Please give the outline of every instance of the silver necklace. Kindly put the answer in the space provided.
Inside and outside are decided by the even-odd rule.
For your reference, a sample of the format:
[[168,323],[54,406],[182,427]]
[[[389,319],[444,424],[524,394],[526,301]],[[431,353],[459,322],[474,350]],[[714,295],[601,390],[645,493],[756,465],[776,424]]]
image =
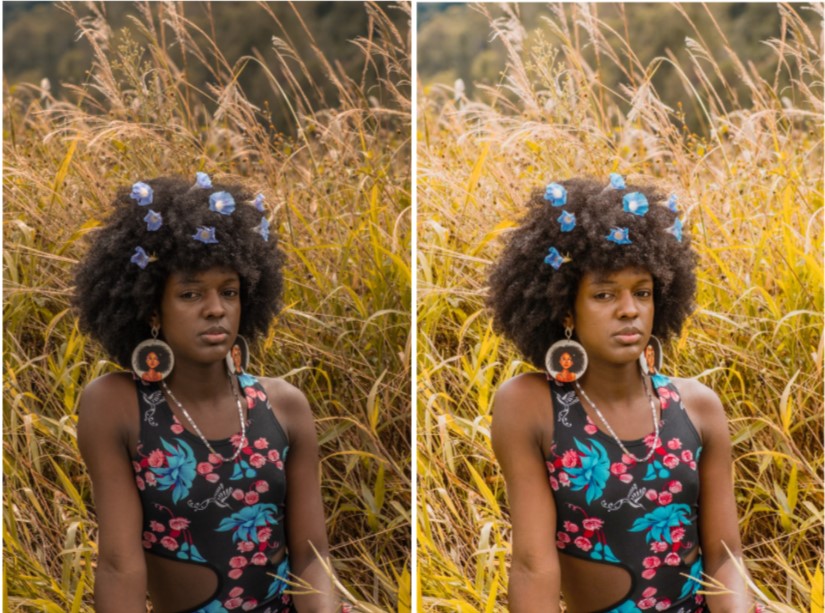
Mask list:
[[237,392],[232,384],[230,378],[229,384],[234,396],[236,402],[241,428],[241,436],[234,454],[228,458],[217,452],[211,445],[187,410],[177,399],[163,380],[161,382],[162,388],[180,410],[186,418],[199,437],[211,453],[217,455],[225,462],[234,462],[241,452],[244,446],[246,435],[245,422],[241,402]]
[[616,434],[603,414],[582,388],[577,379],[575,383],[577,390],[591,406],[603,423],[612,437],[622,450],[626,454],[639,463],[647,462],[652,456],[656,450],[659,437],[659,421],[656,416],[655,404],[649,391],[645,383],[643,375],[642,380],[644,389],[650,404],[652,417],[654,426],[654,437],[653,442],[647,455],[643,458],[638,457],[627,449],[621,440]]

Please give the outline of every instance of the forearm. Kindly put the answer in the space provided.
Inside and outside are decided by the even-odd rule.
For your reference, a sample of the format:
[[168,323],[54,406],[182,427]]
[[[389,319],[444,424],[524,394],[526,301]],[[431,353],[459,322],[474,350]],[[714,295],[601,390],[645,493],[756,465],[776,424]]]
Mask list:
[[737,556],[736,561],[728,557],[716,567],[709,564],[706,572],[712,579],[712,584],[722,584],[717,588],[712,586],[708,588],[707,603],[710,609],[715,613],[746,613],[754,610],[754,602],[748,591],[746,580],[747,572],[742,564],[742,558]]
[[147,600],[146,593],[146,575],[145,568],[135,568],[126,570],[99,563],[95,578],[94,594],[95,608],[96,613],[145,613]]
[[560,599],[559,578],[557,573],[551,570],[542,571],[521,567],[514,564],[510,571],[508,592],[509,610],[512,613],[558,613],[560,609]]
[[297,585],[294,589],[293,600],[298,613],[337,613],[340,609],[340,600],[336,594],[331,578],[327,570],[318,558],[314,557],[303,565],[296,564],[293,570]]

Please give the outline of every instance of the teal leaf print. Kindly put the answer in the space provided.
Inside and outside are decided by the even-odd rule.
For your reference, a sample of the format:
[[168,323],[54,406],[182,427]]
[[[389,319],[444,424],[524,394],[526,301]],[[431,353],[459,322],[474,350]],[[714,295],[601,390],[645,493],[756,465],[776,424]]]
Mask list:
[[690,577],[688,577],[686,582],[683,586],[679,598],[682,599],[693,594],[698,590],[699,586],[697,579],[701,578],[703,569],[701,555],[693,564],[689,572]]
[[646,542],[655,541],[665,541],[672,544],[670,528],[688,524],[689,520],[690,507],[685,504],[673,504],[660,507],[640,518],[636,519],[633,525],[630,529],[632,532],[647,531]]
[[289,570],[288,558],[284,558],[279,564],[274,574],[277,575],[269,587],[266,597],[268,599],[282,592],[287,586],[287,585],[284,579],[288,578]]
[[608,562],[620,563],[620,561],[613,553],[609,546],[609,545],[597,542],[591,552],[591,558]]
[[180,439],[174,439],[177,444],[173,445],[161,437],[161,442],[166,452],[166,460],[167,466],[149,468],[157,477],[158,490],[172,489],[172,500],[176,503],[188,495],[191,485],[196,475],[196,461],[191,447],[184,441]]
[[637,607],[635,603],[629,600],[626,600],[617,607],[616,607],[607,612],[610,613],[641,613],[641,610]]
[[223,606],[221,602],[217,600],[213,600],[207,604],[207,605],[196,610],[194,613],[228,613],[227,609]]
[[245,508],[222,520],[216,530],[219,531],[233,531],[233,542],[238,540],[259,543],[257,532],[258,527],[273,525],[277,525],[278,522],[275,515],[277,508],[274,504],[257,504]]
[[602,445],[595,440],[590,439],[590,446],[583,445],[578,439],[574,438],[574,442],[581,453],[581,466],[566,469],[571,478],[571,489],[575,491],[583,489],[587,489],[586,498],[587,504],[601,496],[609,475],[610,462],[606,451]]
[[645,476],[642,480],[645,481],[654,480],[657,478],[666,478],[670,476],[670,470],[665,467],[662,463],[655,459],[651,464],[648,464]]

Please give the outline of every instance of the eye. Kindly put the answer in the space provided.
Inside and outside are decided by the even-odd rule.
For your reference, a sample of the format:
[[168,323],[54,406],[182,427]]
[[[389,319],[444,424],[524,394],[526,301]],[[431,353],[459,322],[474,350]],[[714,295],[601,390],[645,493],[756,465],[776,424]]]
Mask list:
[[239,296],[239,290],[236,288],[228,288],[223,290],[223,295],[228,298],[234,298]]
[[198,293],[194,291],[190,290],[188,290],[180,293],[180,298],[184,300],[193,300],[197,298],[198,297]]
[[636,292],[636,296],[643,298],[648,298],[652,297],[653,293],[652,290],[648,289],[641,289]]

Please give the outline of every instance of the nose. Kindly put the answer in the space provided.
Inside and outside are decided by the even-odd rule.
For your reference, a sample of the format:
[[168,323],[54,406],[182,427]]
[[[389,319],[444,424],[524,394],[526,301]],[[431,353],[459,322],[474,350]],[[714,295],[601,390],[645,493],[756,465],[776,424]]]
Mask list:
[[638,307],[631,291],[622,291],[619,296],[619,299],[617,305],[617,314],[620,319],[631,319],[637,317],[639,313]]
[[204,304],[204,315],[208,318],[214,318],[223,316],[225,312],[224,305],[219,292],[215,290],[211,290],[206,293]]

